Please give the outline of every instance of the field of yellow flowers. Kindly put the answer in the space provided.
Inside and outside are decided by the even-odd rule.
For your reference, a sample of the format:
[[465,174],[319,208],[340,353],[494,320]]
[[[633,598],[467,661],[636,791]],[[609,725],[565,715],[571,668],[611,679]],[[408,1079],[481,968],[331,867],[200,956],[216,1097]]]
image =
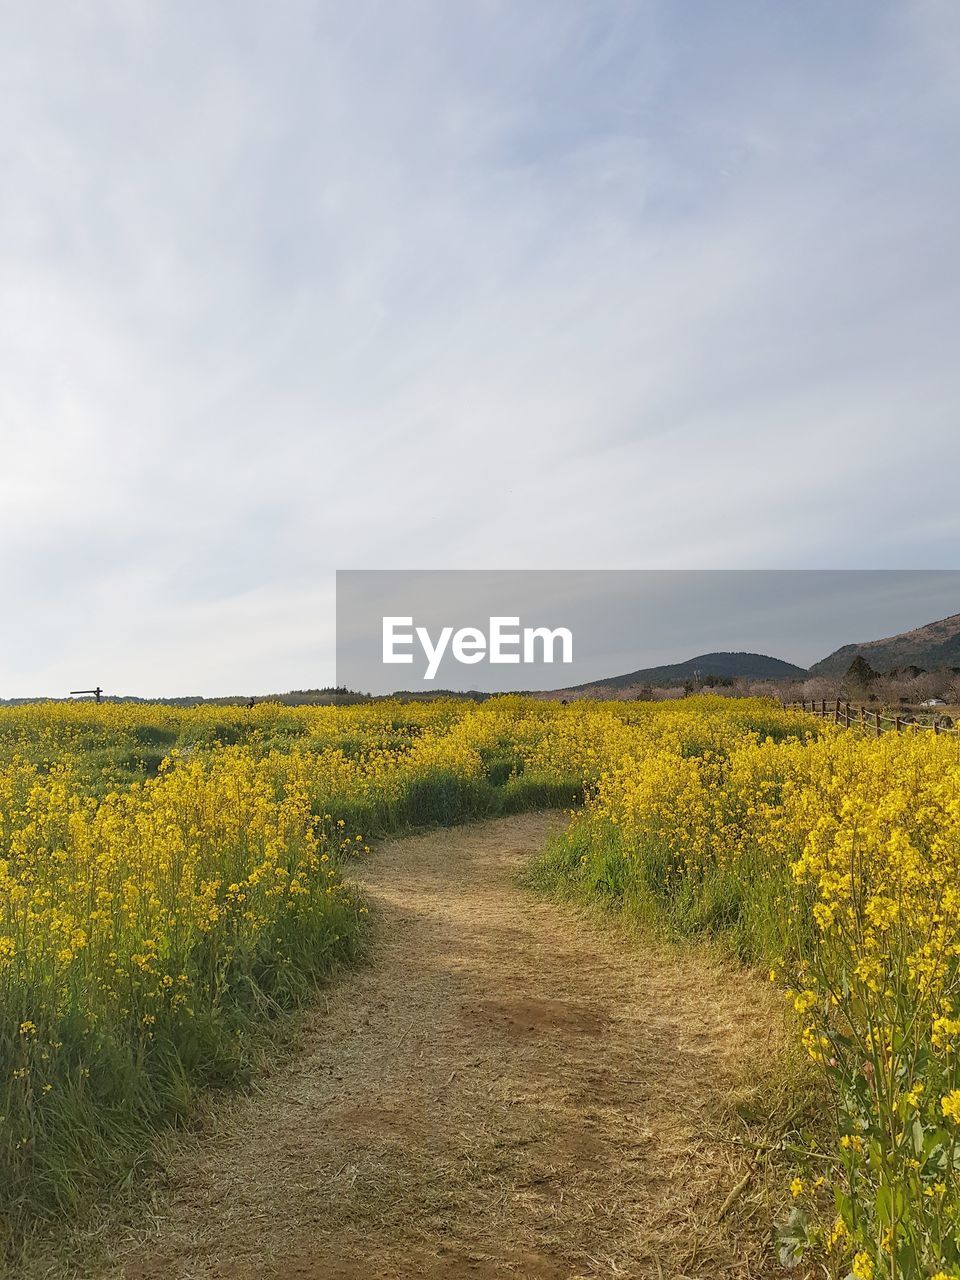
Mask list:
[[98,1187],[121,1184],[141,1162],[155,1128],[190,1115],[198,1087],[243,1079],[270,1015],[303,999],[316,984],[362,951],[367,910],[343,877],[347,861],[365,852],[371,836],[528,807],[575,803],[581,784],[564,766],[546,773],[532,762],[547,711],[518,703],[489,715],[469,702],[421,705],[381,703],[349,708],[176,709],[139,705],[43,704],[0,710],[0,1222],[13,1239],[28,1219],[69,1209]]
[[762,968],[787,988],[802,1042],[829,1109],[792,1184],[794,1210],[778,1234],[783,1262],[813,1261],[828,1276],[901,1280],[960,1277],[960,741],[924,734],[875,738],[777,711],[751,722],[750,706],[693,698],[670,706],[629,730],[602,767],[583,810],[536,868],[539,883],[585,899],[599,900],[678,935],[722,934],[745,963]]
[[810,1259],[829,1276],[960,1278],[960,743],[930,736],[867,738],[759,699],[690,698],[665,704],[551,703],[506,696],[488,701],[372,702],[348,708],[172,708],[149,705],[39,704],[0,712],[0,1212],[11,1235],[28,1219],[68,1209],[95,1188],[119,1184],[137,1168],[157,1127],[189,1116],[199,1087],[243,1079],[273,1014],[296,1004],[363,949],[368,916],[349,880],[349,859],[362,857],[372,836],[535,807],[576,807],[569,828],[553,842],[533,873],[541,887],[612,906],[677,935],[714,934],[788,990],[803,1046],[830,1106],[793,1181],[794,1209],[779,1236],[784,1260]]

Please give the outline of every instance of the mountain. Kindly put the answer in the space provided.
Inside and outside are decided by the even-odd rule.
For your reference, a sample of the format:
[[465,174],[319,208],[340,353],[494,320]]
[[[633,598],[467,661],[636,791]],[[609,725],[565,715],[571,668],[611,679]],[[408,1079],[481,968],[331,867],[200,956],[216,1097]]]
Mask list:
[[812,675],[835,676],[845,674],[853,660],[859,655],[876,671],[881,673],[911,665],[931,672],[944,667],[960,667],[960,613],[893,636],[871,641],[844,645],[809,668]]
[[783,660],[759,654],[739,652],[716,652],[698,656],[682,662],[642,669],[626,674],[589,682],[570,691],[605,688],[621,689],[626,687],[659,685],[695,679],[697,672],[702,680],[709,678],[761,680],[766,679],[801,679],[807,676],[806,670]]

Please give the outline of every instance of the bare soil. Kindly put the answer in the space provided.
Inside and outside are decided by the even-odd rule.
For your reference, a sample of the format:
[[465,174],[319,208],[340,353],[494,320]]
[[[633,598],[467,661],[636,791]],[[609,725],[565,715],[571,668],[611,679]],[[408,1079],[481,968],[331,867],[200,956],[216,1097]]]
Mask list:
[[378,920],[372,961],[334,986],[325,1005],[307,1017],[302,1049],[246,1095],[219,1107],[200,1138],[178,1148],[153,1217],[125,1235],[101,1280],[489,1280],[502,1277],[561,1280],[589,1277],[754,1277],[771,1274],[764,1221],[718,1220],[720,1206],[745,1169],[737,1149],[712,1136],[728,1093],[774,1051],[777,1021],[762,985],[689,954],[626,946],[606,928],[516,888],[515,870],[541,847],[555,816],[526,815],[384,843],[362,868],[362,880]]

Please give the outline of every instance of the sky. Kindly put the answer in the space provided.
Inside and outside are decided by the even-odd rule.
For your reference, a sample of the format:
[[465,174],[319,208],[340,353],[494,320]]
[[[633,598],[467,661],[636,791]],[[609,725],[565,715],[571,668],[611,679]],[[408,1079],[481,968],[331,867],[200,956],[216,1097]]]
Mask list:
[[425,0],[319,0],[41,3],[4,9],[0,67],[0,698],[102,685],[110,692],[162,695],[269,691],[320,686],[334,679],[335,569],[956,568],[960,297],[960,8],[950,0],[813,0],[798,6],[766,0]]

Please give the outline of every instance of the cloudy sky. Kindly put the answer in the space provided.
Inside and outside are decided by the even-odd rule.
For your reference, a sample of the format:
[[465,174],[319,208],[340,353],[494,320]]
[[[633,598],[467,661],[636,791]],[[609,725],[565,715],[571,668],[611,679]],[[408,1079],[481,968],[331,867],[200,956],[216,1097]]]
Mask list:
[[0,696],[60,692],[90,683],[135,693],[216,693],[312,686],[332,680],[335,568],[943,568],[957,565],[960,277],[960,9],[950,0],[814,0],[791,6],[768,0],[286,0],[271,6],[252,0],[45,0],[4,8],[0,58]]

